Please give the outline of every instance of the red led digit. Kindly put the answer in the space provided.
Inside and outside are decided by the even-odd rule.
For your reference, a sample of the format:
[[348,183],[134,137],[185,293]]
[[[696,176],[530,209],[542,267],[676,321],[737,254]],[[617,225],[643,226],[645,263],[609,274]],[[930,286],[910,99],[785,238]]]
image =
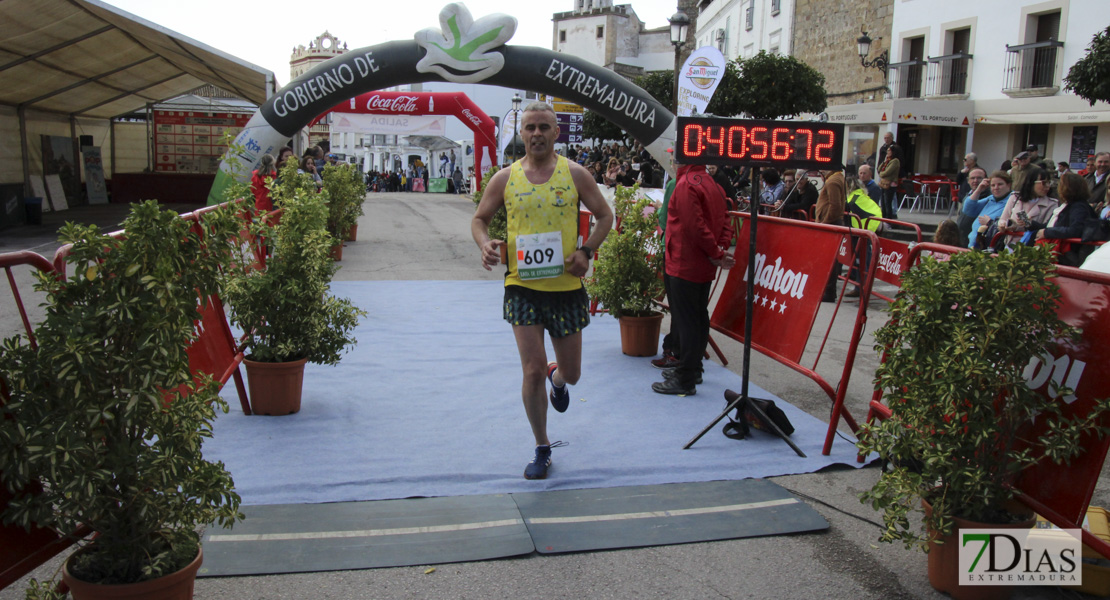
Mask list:
[[821,162],[831,162],[832,158],[831,153],[826,152],[824,156],[822,154],[822,150],[829,150],[834,146],[835,136],[834,131],[823,129],[817,132],[818,137],[823,136],[827,136],[827,142],[817,143],[815,151],[815,159]]
[[[701,156],[705,149],[705,145],[702,141],[703,128],[697,124],[688,124],[683,131],[683,155],[691,157],[696,157]],[[690,144],[691,140],[695,142],[695,147],[691,149]]]
[[712,130],[715,128],[711,126],[706,128],[705,138],[708,143],[714,144],[718,147],[715,156],[725,156],[725,143],[726,131],[723,126],[716,127],[718,134],[716,138],[713,135]]
[[[805,160],[812,160],[813,156],[813,132],[807,129],[798,129],[794,134],[797,138],[802,135],[806,135],[805,152]],[[797,142],[794,147],[797,148]]]
[[751,145],[754,147],[763,147],[759,153],[755,152],[750,156],[754,160],[762,160],[766,159],[769,153],[769,143],[765,140],[757,139],[757,135],[767,133],[767,127],[756,127],[751,129],[750,135]]
[[785,160],[789,158],[791,148],[788,142],[784,139],[780,140],[780,135],[789,134],[790,130],[784,127],[779,127],[772,130],[771,141],[771,158],[775,160]]
[[733,126],[728,129],[727,142],[727,154],[729,158],[738,159],[743,159],[747,152],[746,135],[746,128],[741,126]]

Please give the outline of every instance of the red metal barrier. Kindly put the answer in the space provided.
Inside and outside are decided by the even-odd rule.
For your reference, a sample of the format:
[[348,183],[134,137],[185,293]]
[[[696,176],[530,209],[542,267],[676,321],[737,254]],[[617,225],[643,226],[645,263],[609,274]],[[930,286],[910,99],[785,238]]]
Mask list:
[[[841,417],[854,432],[859,428],[844,405],[849,380],[867,316],[867,303],[859,302],[841,376],[835,387],[816,370],[843,297],[842,289],[812,368],[800,364],[822,303],[822,295],[842,244],[854,236],[875,246],[879,240],[873,232],[849,228],[774,217],[762,217],[757,232],[756,291],[752,329],[752,348],[810,378],[829,396],[833,406],[822,454],[828,455]],[[748,254],[748,244],[738,244],[736,250],[737,267],[730,270],[724,287],[711,316],[711,328],[743,343]],[[874,252],[870,262],[863,267],[862,296],[870,294],[878,257]],[[742,213],[731,213],[733,217],[741,220],[739,239],[748,239],[747,222]]]
[[[1059,345],[1043,356],[1032,357],[1024,375],[1029,386],[1048,395],[1056,386],[1066,386],[1074,391],[1073,395],[1061,399],[1064,418],[1086,417],[1097,399],[1110,396],[1110,347],[1104,342],[1110,335],[1110,275],[1070,267],[1058,266],[1055,281],[1062,292],[1057,314],[1063,321],[1081,331],[1079,342]],[[1086,452],[1064,467],[1045,460],[1024,471],[1015,486],[1019,499],[1053,523],[1063,528],[1080,528],[1093,494],[1110,445],[1110,437],[1087,436],[1080,441]],[[914,247],[910,253],[911,264],[916,264],[923,252],[952,254],[953,247],[927,243]],[[891,410],[881,402],[881,390],[877,390],[870,404],[868,420],[890,418]],[[1110,559],[1110,545],[1084,531],[1083,542]],[[1029,435],[1034,438],[1044,430],[1046,423],[1042,420]],[[1103,426],[1110,426],[1110,418],[1104,418]]]
[[[78,530],[73,537],[66,537],[51,529],[35,528],[28,531],[21,527],[0,525],[0,589],[7,587],[40,565],[72,545],[73,540],[86,536],[91,532],[86,529]],[[12,253],[0,254],[0,265],[7,273],[13,296],[32,347],[36,347],[31,325],[24,309],[19,291],[11,271],[13,267],[28,266],[47,273],[54,273],[52,265],[42,256],[30,251],[22,251]],[[0,506],[6,507],[13,497],[0,485]],[[7,401],[8,395],[4,382],[0,380],[0,405]]]
[[12,272],[13,267],[24,265],[32,267],[44,272],[53,272],[54,270],[50,262],[40,255],[30,251],[21,251],[12,253],[0,254],[0,265],[5,271],[13,298],[31,348],[37,348],[32,326],[27,315],[20,293]]

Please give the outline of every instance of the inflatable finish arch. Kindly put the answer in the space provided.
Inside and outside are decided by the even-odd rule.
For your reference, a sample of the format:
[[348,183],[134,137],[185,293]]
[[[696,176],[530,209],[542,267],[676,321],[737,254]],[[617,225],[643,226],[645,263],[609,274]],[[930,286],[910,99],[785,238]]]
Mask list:
[[474,132],[475,165],[482,165],[482,156],[487,156],[489,164],[497,164],[496,155],[495,125],[492,119],[483,111],[463,92],[370,92],[358,96],[336,106],[313,119],[309,124],[313,125],[329,113],[360,114],[417,115],[454,115]]
[[320,114],[359,94],[398,85],[430,81],[482,83],[541,92],[569,100],[598,112],[636,138],[662,165],[668,165],[666,150],[675,140],[674,115],[645,91],[615,73],[573,56],[535,47],[503,45],[515,34],[516,18],[498,13],[474,21],[463,3],[451,3],[439,13],[441,29],[425,29],[416,33],[413,41],[395,41],[354,50],[317,65],[270,97],[252,117],[234,142],[241,150],[238,156],[225,154],[208,199],[209,204],[219,203],[232,176],[231,163],[235,161],[249,168],[239,174],[245,181],[264,153],[275,154],[291,137]]

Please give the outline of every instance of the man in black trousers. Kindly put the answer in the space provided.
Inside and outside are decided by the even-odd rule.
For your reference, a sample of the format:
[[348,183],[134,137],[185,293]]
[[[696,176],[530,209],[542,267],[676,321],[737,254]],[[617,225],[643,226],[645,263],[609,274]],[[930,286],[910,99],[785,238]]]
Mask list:
[[726,252],[730,245],[731,233],[724,192],[702,165],[683,165],[679,167],[677,183],[668,205],[665,235],[665,286],[677,341],[679,365],[663,372],[664,381],[651,384],[654,392],[672,395],[694,395],[702,374],[702,358],[708,343],[710,321],[708,311],[709,294],[718,267],[729,269],[735,264],[735,258]]

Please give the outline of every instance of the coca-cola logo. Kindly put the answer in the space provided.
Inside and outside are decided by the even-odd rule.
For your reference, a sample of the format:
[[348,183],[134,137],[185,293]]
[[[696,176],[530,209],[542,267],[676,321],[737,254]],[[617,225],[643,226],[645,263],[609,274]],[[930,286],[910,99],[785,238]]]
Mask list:
[[880,251],[879,265],[879,269],[896,276],[899,275],[902,269],[903,255],[899,252],[893,251],[887,254],[882,254]]
[[482,120],[477,116],[473,114],[468,108],[462,109],[462,114],[468,118],[474,125],[478,126],[482,126]]
[[417,111],[417,96],[399,96],[392,98],[383,98],[376,94],[368,98],[366,106],[367,110],[383,110],[391,112],[404,113],[412,113]]

